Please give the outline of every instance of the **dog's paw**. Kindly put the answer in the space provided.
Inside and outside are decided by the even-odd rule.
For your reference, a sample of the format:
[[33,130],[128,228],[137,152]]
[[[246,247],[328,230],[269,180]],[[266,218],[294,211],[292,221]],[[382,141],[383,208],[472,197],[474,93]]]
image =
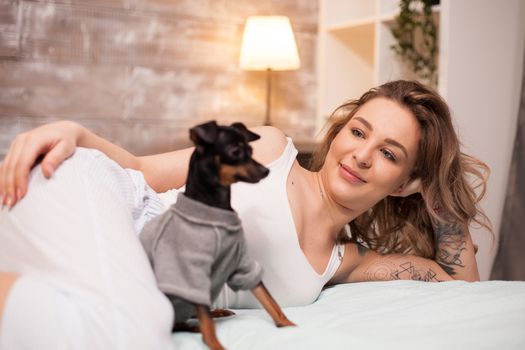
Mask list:
[[214,309],[210,311],[210,314],[212,318],[217,318],[228,317],[236,314],[232,311],[227,309]]

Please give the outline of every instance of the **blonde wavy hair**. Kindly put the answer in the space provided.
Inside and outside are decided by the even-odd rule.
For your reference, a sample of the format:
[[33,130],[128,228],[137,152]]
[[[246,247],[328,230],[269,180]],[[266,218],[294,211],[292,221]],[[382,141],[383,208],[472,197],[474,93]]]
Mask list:
[[489,219],[478,205],[485,193],[489,169],[485,163],[460,151],[460,143],[453,126],[449,109],[446,103],[435,90],[416,81],[397,80],[387,83],[366,92],[357,100],[347,102],[336,109],[329,119],[327,132],[321,145],[314,155],[309,168],[313,171],[320,171],[333,140],[339,132],[363,105],[372,99],[380,97],[389,99],[410,110],[417,120],[421,130],[421,135],[416,163],[410,178],[421,178],[422,192],[405,197],[388,196],[350,223],[352,237],[348,238],[343,231],[338,236],[339,241],[363,242],[370,248],[382,253],[409,253],[428,258],[435,258],[436,244],[433,226],[438,223],[449,223],[470,225],[474,223],[486,228],[494,238],[494,233]]

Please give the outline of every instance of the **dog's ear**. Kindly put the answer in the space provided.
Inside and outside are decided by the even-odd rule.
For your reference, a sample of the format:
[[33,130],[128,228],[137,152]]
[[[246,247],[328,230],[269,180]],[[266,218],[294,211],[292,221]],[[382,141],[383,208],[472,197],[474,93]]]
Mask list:
[[215,121],[211,121],[206,123],[198,125],[190,129],[190,138],[196,146],[202,146],[209,145],[213,144],[216,140],[218,135],[218,126]]
[[232,124],[229,126],[240,132],[245,138],[247,142],[251,142],[256,140],[260,138],[260,136],[259,135],[248,130],[244,124],[239,122],[237,122]]

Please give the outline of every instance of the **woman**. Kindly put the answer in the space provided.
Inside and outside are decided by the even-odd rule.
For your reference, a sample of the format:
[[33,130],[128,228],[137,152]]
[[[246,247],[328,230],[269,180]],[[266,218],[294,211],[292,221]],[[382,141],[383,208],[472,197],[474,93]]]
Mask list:
[[[360,99],[341,106],[332,117],[332,123],[311,170],[304,169],[295,161],[296,151],[291,141],[279,130],[269,127],[253,128],[262,138],[253,143],[254,158],[270,168],[270,176],[257,185],[236,184],[232,190],[232,204],[243,220],[250,252],[264,267],[264,283],[282,306],[301,305],[313,302],[325,285],[357,281],[403,279],[438,281],[457,279],[479,281],[474,247],[467,227],[474,221],[490,229],[487,219],[477,206],[479,198],[466,179],[473,174],[484,188],[486,181],[481,171],[487,169],[484,164],[461,153],[448,108],[436,92],[416,82],[397,81],[385,84],[364,94]],[[41,164],[42,171],[48,178],[55,171],[52,181],[59,191],[69,192],[83,185],[76,183],[68,187],[64,183],[71,180],[64,174],[61,186],[59,175],[68,164],[76,164],[70,175],[76,182],[85,172],[93,175],[83,184],[92,189],[105,186],[95,182],[92,177],[117,178],[108,188],[118,188],[116,199],[85,196],[85,200],[104,204],[96,213],[109,211],[106,206],[118,206],[118,198],[129,204],[126,188],[138,188],[147,205],[127,208],[139,229],[146,219],[162,211],[156,195],[141,185],[136,172],[118,176],[113,174],[124,171],[99,154],[81,149],[75,151],[75,145],[98,149],[122,167],[141,171],[149,185],[157,193],[169,191],[161,196],[166,205],[176,200],[173,189],[184,185],[191,149],[144,157],[136,157],[74,123],[61,122],[41,127],[16,137],[0,169],[0,192],[4,204],[10,207],[21,200],[8,214],[2,212],[0,219],[16,231],[25,231],[15,225],[20,215],[29,215],[36,204],[28,204],[24,213],[15,213],[37,191],[34,178],[27,192],[27,179],[30,167],[41,153],[46,155]],[[17,293],[23,295],[24,268],[7,267],[10,259],[0,259],[1,283],[0,303],[17,309]],[[226,287],[218,301],[218,306],[237,307],[256,306],[249,296],[231,292]],[[90,162],[90,157],[106,163],[97,168],[112,168],[112,174],[101,175],[84,164]],[[153,318],[158,323],[149,334],[168,331],[169,316]],[[158,302],[146,311],[136,309],[131,317],[167,306],[156,296]],[[103,332],[87,322],[76,329]],[[0,236],[0,243],[19,236],[17,232]],[[153,290],[151,274],[144,272],[142,279]],[[129,273],[118,264],[110,273]],[[134,333],[134,326],[127,324],[119,329]],[[6,308],[6,325],[15,324]],[[11,287],[14,291],[9,304],[6,296]],[[51,210],[44,220],[49,220],[57,210]],[[122,242],[136,241],[129,237],[121,237]],[[66,271],[62,277],[67,280],[72,271]],[[136,256],[134,245],[127,254]],[[121,284],[129,287],[132,283],[125,279]],[[100,305],[115,308],[112,302]],[[350,222],[351,233],[344,229]],[[73,205],[79,201],[64,199]],[[69,308],[74,309],[78,305],[71,302]],[[58,270],[66,263],[57,262]],[[156,293],[150,289],[143,296]],[[100,249],[100,245],[93,245],[93,250]],[[76,212],[75,219],[84,218]],[[59,164],[74,153],[70,160]],[[123,311],[117,308],[116,314],[121,315]],[[116,341],[108,336],[105,341]],[[63,317],[73,317],[70,312]],[[103,235],[97,239],[109,239]],[[94,225],[85,220],[87,226]]]

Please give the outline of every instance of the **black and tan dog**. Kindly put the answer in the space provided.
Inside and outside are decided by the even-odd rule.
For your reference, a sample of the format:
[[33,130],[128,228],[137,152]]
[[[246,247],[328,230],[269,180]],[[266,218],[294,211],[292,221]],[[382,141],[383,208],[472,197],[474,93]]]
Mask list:
[[168,296],[175,310],[175,325],[174,330],[187,329],[186,322],[196,312],[204,342],[212,349],[223,349],[215,334],[215,329],[209,308],[226,282],[234,290],[250,290],[269,313],[277,326],[295,325],[288,320],[277,303],[271,296],[261,281],[262,269],[248,254],[240,220],[230,204],[230,185],[238,181],[256,183],[268,175],[269,170],[252,159],[252,149],[248,144],[260,137],[249,130],[241,123],[235,123],[229,126],[220,126],[213,122],[209,122],[190,129],[190,137],[196,147],[191,157],[185,192],[179,195],[176,203],[163,214],[150,221],[141,233],[140,238],[153,267],[159,288]]

